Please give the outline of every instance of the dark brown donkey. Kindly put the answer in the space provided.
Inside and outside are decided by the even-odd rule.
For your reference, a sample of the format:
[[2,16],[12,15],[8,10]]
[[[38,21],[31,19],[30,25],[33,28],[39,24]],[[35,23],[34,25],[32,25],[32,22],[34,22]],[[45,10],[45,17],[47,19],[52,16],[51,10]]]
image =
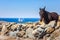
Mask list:
[[39,20],[42,21],[43,20],[45,24],[47,24],[51,21],[55,20],[57,24],[58,18],[59,15],[55,12],[49,12],[45,10],[45,6],[44,8],[40,8],[39,14],[41,19]]

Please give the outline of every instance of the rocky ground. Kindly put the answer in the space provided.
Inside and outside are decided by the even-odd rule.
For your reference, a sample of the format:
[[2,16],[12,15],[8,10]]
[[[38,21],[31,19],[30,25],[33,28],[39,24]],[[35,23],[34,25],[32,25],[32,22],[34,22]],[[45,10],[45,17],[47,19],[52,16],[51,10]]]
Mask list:
[[[37,29],[39,25],[41,25],[39,22],[35,23],[30,23],[22,24],[11,22],[13,23],[7,22],[5,22],[1,21],[0,24],[0,40],[37,40],[39,39],[35,39],[34,35],[31,33],[36,29]],[[60,40],[60,27],[58,29],[54,30],[55,31],[49,34],[51,36],[49,36],[46,35],[42,38],[38,40]],[[60,25],[60,21],[59,24]],[[50,30],[49,29],[49,31],[50,31]]]

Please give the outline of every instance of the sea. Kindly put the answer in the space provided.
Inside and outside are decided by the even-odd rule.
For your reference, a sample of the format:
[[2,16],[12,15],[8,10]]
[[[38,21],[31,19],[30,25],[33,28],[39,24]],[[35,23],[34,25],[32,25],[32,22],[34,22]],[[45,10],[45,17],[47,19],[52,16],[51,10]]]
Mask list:
[[12,22],[21,23],[33,22],[37,22],[41,19],[39,18],[0,18],[0,21]]

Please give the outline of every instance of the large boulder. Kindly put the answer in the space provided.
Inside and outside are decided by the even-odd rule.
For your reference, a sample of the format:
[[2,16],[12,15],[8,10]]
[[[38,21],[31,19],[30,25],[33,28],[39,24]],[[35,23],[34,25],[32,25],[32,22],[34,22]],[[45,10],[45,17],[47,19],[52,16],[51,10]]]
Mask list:
[[46,40],[60,40],[60,28],[56,30],[50,35],[50,37]]
[[32,28],[28,28],[26,31],[26,33],[25,37],[34,38],[33,33],[32,35],[33,29]]
[[48,27],[45,29],[46,33],[50,34],[51,33],[55,30],[53,27]]
[[39,27],[36,29],[31,33],[35,36],[34,37],[38,38],[42,38],[46,33],[45,34],[45,30],[40,27]]

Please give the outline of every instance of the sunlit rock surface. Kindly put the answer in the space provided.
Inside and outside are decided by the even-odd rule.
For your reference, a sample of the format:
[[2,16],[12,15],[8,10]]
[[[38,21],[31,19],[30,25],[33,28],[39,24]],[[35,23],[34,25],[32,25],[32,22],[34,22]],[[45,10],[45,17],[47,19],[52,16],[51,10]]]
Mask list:
[[[48,32],[52,34],[48,34],[51,35],[49,37],[46,35],[42,37],[44,38],[38,40],[42,40],[60,40],[60,21],[58,21],[56,30],[53,29],[55,28],[52,28],[55,22],[54,21],[50,24],[45,26],[44,25],[46,24],[44,24],[41,26],[40,22],[36,23],[32,23],[20,24],[12,22],[2,22],[4,21],[0,22],[0,40],[36,40],[38,39],[35,39],[34,35],[32,34],[34,30],[39,29],[40,32],[40,30],[44,31],[44,30],[37,28],[40,27],[44,27],[46,28],[46,32]],[[53,24],[52,25],[52,23],[53,23]],[[47,26],[47,29],[46,27]],[[53,33],[51,33],[51,32],[52,32]]]

